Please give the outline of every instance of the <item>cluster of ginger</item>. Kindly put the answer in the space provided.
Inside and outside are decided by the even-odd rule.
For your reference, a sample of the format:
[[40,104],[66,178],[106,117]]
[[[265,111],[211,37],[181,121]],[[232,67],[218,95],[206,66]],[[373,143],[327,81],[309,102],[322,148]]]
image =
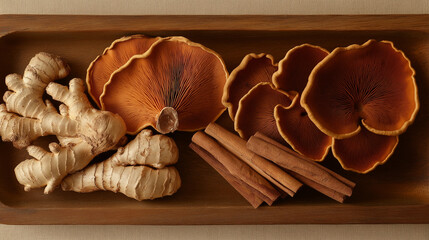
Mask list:
[[[106,190],[123,193],[129,197],[139,200],[157,198],[174,194],[181,185],[180,177],[175,167],[169,165],[176,163],[178,159],[178,148],[172,139],[163,135],[152,135],[151,130],[143,130],[135,138],[122,148],[126,140],[126,125],[120,116],[107,111],[97,109],[92,106],[84,92],[84,84],[81,79],[75,78],[70,81],[68,87],[52,82],[66,77],[70,70],[66,63],[60,58],[47,53],[39,53],[31,59],[22,76],[18,74],[11,74],[6,77],[6,84],[9,90],[5,93],[3,98],[5,103],[0,105],[0,133],[2,140],[12,142],[14,147],[21,149],[25,147],[31,158],[23,161],[16,166],[15,173],[18,182],[23,185],[25,190],[44,187],[44,193],[48,194],[61,184],[62,190],[70,190],[78,192],[89,192],[99,190]],[[49,143],[49,152],[42,147],[31,145],[33,141],[40,137],[54,134],[58,138],[58,142]],[[109,158],[99,163],[87,166],[98,154],[114,149],[118,150]],[[42,100],[45,92],[55,100],[61,103],[58,109],[48,100]]]

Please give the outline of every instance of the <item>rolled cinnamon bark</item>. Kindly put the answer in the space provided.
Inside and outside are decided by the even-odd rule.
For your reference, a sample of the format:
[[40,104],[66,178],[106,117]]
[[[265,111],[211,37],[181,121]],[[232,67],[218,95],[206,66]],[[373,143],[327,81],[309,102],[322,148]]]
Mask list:
[[313,181],[298,174],[293,172],[290,172],[291,175],[295,177],[306,185],[323,194],[326,196],[331,198],[341,203],[343,203],[346,197],[345,195],[335,191],[325,186]]
[[277,187],[291,196],[293,196],[296,192],[302,185],[302,184],[279,167],[271,162],[257,155],[251,151],[246,147],[246,141],[233,133],[228,131],[219,125],[215,123],[210,123],[205,130],[206,133],[214,138],[224,147],[236,156],[242,160]]
[[265,135],[259,132],[258,132],[254,134],[254,136],[259,138],[280,148],[285,151],[310,163],[318,167],[327,172],[336,178],[344,183],[348,186],[352,188],[354,188],[356,184],[353,182],[340,175],[325,167],[321,165],[306,157],[295,152],[284,145]]
[[240,160],[209,136],[202,132],[196,132],[192,138],[192,142],[196,144],[205,150],[213,156],[216,160],[220,162],[231,175],[239,179],[254,189],[259,198],[263,199],[266,203],[270,205],[281,195],[275,188],[271,186],[269,182],[251,168],[245,163]]
[[226,168],[209,153],[194,143],[192,143],[188,146],[194,151],[212,167],[235,189],[255,208],[257,208],[264,202],[254,191],[251,187],[238,178],[230,174]]
[[306,161],[280,148],[257,137],[252,136],[248,141],[246,145],[248,149],[261,156],[272,161],[282,167],[298,174],[306,178],[329,188],[339,193],[347,196],[351,196],[352,192],[352,188],[346,184],[334,177],[330,174],[317,166]]

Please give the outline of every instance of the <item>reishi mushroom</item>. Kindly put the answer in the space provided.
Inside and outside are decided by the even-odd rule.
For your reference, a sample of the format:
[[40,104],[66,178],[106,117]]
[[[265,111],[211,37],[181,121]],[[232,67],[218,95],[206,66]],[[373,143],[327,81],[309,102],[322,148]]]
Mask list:
[[228,75],[225,65],[221,57],[212,50],[182,37],[172,37],[167,39],[163,39],[153,44],[149,50],[143,54],[133,56],[128,62],[113,73],[100,98],[103,109],[119,114],[125,121],[129,133],[134,134],[146,127],[151,126],[161,133],[165,134],[176,130],[185,131],[194,131],[205,127],[220,116],[225,109],[221,101],[224,85]]
[[393,154],[394,150],[398,143],[398,136],[392,136],[378,135],[371,132],[364,128],[363,127],[358,134],[345,139],[334,139],[332,146],[333,155],[337,158],[343,168],[361,173],[366,173],[374,169],[378,165],[382,164]]
[[270,82],[261,82],[255,86],[245,95],[241,98],[235,118],[234,125],[235,131],[237,131],[241,137],[246,140],[257,132],[261,132],[265,135],[269,136],[279,142],[285,142],[279,133],[274,116],[274,108],[278,105],[289,106],[292,102],[294,95],[275,88]]
[[356,44],[345,48],[336,48],[332,53],[316,66],[309,78],[309,83],[302,96],[301,104],[307,111],[314,122],[325,133],[339,139],[354,135],[358,133],[362,125],[374,133],[394,136],[404,132],[408,125],[413,121],[418,110],[418,104],[417,89],[414,78],[414,71],[409,61],[402,52],[393,47],[393,43],[386,41],[379,42],[371,40],[361,46]]
[[272,56],[268,54],[263,53],[259,54],[252,53],[246,55],[241,62],[231,73],[225,84],[224,93],[222,99],[224,106],[228,108],[229,115],[232,120],[234,120],[238,107],[240,99],[254,86],[261,82],[271,82],[273,73],[277,70],[277,64],[275,64]]
[[308,77],[315,66],[329,54],[328,51],[320,47],[308,44],[305,44],[295,47],[288,51],[283,59],[279,63],[279,70],[273,74],[273,82],[276,88],[286,91],[293,91],[297,93],[290,106],[285,106],[279,105],[275,107],[274,114],[279,133],[288,144],[297,152],[314,160],[320,161],[324,159],[327,154],[332,143],[332,137],[325,134],[320,131],[309,118],[305,109],[301,107],[300,102],[301,94],[308,82]]
[[307,84],[309,75],[315,66],[326,57],[330,53],[325,49],[315,45],[307,44],[303,44],[293,48],[288,51],[283,59],[279,61],[278,65],[278,69],[273,75],[273,83],[276,87],[285,91],[295,91],[301,94]]
[[98,56],[88,67],[86,79],[88,88],[88,93],[100,108],[100,97],[103,92],[105,84],[109,81],[111,74],[128,61],[132,56],[146,52],[152,45],[154,43],[162,38],[159,37],[150,37],[142,35],[134,35],[123,37],[114,41],[109,47],[104,50],[103,54]]
[[308,117],[305,110],[299,104],[300,95],[296,94],[290,106],[275,105],[274,114],[278,131],[285,141],[298,153],[316,161],[322,161],[327,155],[332,144],[332,137],[328,136],[319,130]]
[[[363,173],[370,171],[377,165],[385,162],[393,151],[397,144],[397,135],[402,134],[413,121],[417,113],[419,106],[416,83],[414,77],[414,70],[411,66],[410,62],[403,52],[395,48],[392,42],[370,40],[362,45],[353,45],[343,48],[337,48],[332,52],[316,66],[310,75],[308,83],[302,94],[301,103],[310,118],[322,132],[335,138],[333,145],[333,152],[344,168]],[[357,161],[356,156],[366,157]]]

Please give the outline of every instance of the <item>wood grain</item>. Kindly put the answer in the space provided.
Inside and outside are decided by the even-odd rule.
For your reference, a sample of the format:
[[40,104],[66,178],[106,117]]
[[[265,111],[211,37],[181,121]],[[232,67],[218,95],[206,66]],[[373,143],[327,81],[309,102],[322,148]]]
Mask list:
[[322,31],[343,30],[399,30],[403,29],[410,30],[428,31],[429,19],[429,15],[317,15],[266,16],[260,15],[236,16],[162,16],[111,16],[71,15],[67,16],[61,15],[0,15],[0,28],[3,32],[22,31],[134,31],[193,30],[242,30],[287,31],[324,30]]
[[[324,162],[324,166],[357,183],[353,196],[344,203],[340,204],[310,189],[301,189],[294,197],[280,200],[271,207],[264,205],[255,210],[205,162],[188,148],[192,133],[177,132],[171,135],[179,145],[180,157],[177,166],[182,178],[182,187],[174,196],[152,201],[138,202],[110,192],[100,192],[81,194],[57,190],[52,194],[45,196],[41,190],[25,192],[15,179],[12,168],[28,156],[25,152],[14,149],[10,143],[0,143],[0,222],[11,224],[260,224],[307,223],[429,223],[429,124],[429,15],[345,16],[129,16],[73,16],[1,15],[0,20],[0,32],[5,36],[0,39],[0,80],[10,73],[22,73],[30,58],[39,51],[46,51],[65,57],[73,70],[70,76],[84,78],[88,64],[117,38],[134,33],[139,33],[156,36],[182,35],[217,51],[224,59],[229,71],[235,68],[246,54],[264,52],[272,54],[278,62],[290,48],[303,43],[319,45],[331,51],[336,47],[363,43],[369,39],[390,40],[409,57],[416,72],[421,108],[413,125],[400,137],[399,144],[395,152],[386,164],[365,175],[344,171],[330,153]],[[217,122],[229,130],[233,129],[232,122],[225,113]],[[54,138],[43,138],[37,142],[45,147]],[[5,84],[0,81],[0,93],[5,92]]]

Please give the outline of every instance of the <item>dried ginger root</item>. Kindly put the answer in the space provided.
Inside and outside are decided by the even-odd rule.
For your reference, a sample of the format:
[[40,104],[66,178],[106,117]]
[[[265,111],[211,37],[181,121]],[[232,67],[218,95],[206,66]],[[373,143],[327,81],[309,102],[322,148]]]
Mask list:
[[44,53],[40,53],[31,59],[24,72],[23,76],[16,74],[9,74],[6,78],[5,83],[10,91],[6,91],[3,97],[5,104],[0,104],[0,133],[3,141],[11,141],[15,147],[20,149],[28,146],[32,141],[41,136],[50,135],[58,135],[55,133],[60,132],[65,135],[75,135],[77,128],[74,121],[69,121],[57,113],[56,109],[52,105],[49,101],[44,102],[42,96],[49,83],[53,81],[67,76],[70,71],[68,67],[60,58]]
[[[181,180],[178,172],[176,168],[172,166],[164,166],[176,163],[178,159],[178,150],[176,145],[172,139],[164,135],[152,135],[151,130],[143,130],[136,138],[118,151],[108,159],[104,161],[90,166],[65,178],[61,184],[63,191],[87,192],[91,192],[99,190],[105,190],[122,193],[129,197],[140,201],[146,199],[152,199],[174,194],[180,188]],[[126,164],[144,164],[147,166],[122,166]]]
[[[6,77],[6,84],[11,91],[7,91],[4,95],[5,104],[0,105],[0,133],[3,141],[11,141],[15,147],[20,148],[27,147],[27,151],[33,158],[21,162],[15,169],[15,174],[20,184],[24,185],[24,189],[28,191],[33,188],[45,187],[44,194],[52,192],[61,182],[66,175],[82,169],[98,154],[114,148],[123,138],[126,131],[125,123],[118,115],[105,111],[98,110],[92,107],[85,94],[83,80],[75,78],[70,81],[69,88],[53,82],[57,79],[65,77],[69,72],[68,66],[58,57],[45,53],[40,53],[32,58],[22,77],[17,74],[11,74]],[[33,140],[46,135],[56,135],[60,143],[51,143],[48,151],[36,146],[28,146]],[[44,102],[42,97],[45,90],[55,100],[62,102],[59,114],[49,101]]]
[[127,144],[126,147],[120,147],[117,152],[112,158],[115,165],[148,165],[154,168],[163,168],[164,166],[172,164],[177,162],[178,158],[178,150],[176,145],[174,141],[170,138],[161,134],[153,135],[151,130],[144,129],[137,135],[135,139]]

